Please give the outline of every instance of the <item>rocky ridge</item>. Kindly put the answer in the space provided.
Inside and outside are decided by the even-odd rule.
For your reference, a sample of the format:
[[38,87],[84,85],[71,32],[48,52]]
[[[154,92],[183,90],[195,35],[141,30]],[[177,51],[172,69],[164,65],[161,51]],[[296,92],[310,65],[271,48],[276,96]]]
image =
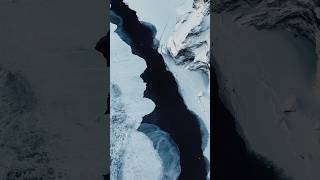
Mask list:
[[205,72],[209,73],[210,64],[209,61],[210,57],[209,54],[210,48],[210,44],[208,41],[210,34],[210,5],[209,1],[205,0],[197,0],[193,2],[193,9],[186,13],[181,15],[177,20],[176,26],[174,31],[171,36],[166,43],[166,44],[161,47],[161,52],[168,55],[172,56],[175,60],[177,64],[187,64],[187,68],[190,70],[202,70]]

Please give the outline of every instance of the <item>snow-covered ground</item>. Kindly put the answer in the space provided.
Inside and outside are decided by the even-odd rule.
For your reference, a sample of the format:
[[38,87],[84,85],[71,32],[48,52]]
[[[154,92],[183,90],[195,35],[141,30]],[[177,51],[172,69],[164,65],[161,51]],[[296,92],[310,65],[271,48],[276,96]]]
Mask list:
[[162,167],[163,171],[161,180],[177,180],[181,172],[180,161],[180,157],[179,150],[177,146],[173,140],[171,139],[170,134],[167,133],[163,131],[157,126],[153,124],[142,123],[140,127],[139,126],[139,130],[149,137],[149,139],[153,142],[153,146],[157,151],[161,159],[162,163]]
[[162,164],[158,153],[154,150],[152,142],[144,133],[137,131],[133,131],[130,135],[127,146],[126,147],[126,151],[123,162],[124,164],[122,172],[123,173],[122,178],[124,180],[162,180]]
[[112,68],[110,72],[111,86],[111,121],[110,125],[111,137],[111,167],[110,171],[112,180],[124,179],[127,180],[135,179],[144,180],[157,180],[161,179],[162,169],[161,161],[157,151],[153,148],[151,140],[145,135],[137,130],[141,123],[143,116],[153,111],[155,104],[149,99],[143,97],[143,93],[146,87],[146,85],[140,77],[140,76],[146,68],[146,64],[144,60],[132,54],[130,46],[123,42],[115,32],[116,26],[110,23],[110,41],[112,43],[110,51],[111,59],[110,63]]
[[175,62],[181,64],[188,64],[187,68],[191,70],[201,70],[206,71],[209,77],[210,45],[210,18],[209,14],[210,6],[209,2],[198,1],[194,4],[194,8],[191,10],[186,12],[178,17],[174,32],[172,34],[169,38],[168,41],[161,45],[160,50],[162,54],[167,54],[173,57]]
[[[204,154],[209,161],[210,159],[210,88],[209,79],[210,75],[209,68],[209,53],[210,49],[209,44],[210,38],[209,34],[210,20],[208,12],[210,4],[203,1],[199,1],[198,6],[193,7],[193,0],[157,1],[159,0],[125,0],[131,9],[135,10],[140,21],[151,23],[156,27],[157,31],[156,37],[161,42],[158,50],[164,57],[168,70],[172,72],[178,84],[180,92],[188,108],[200,118],[201,122],[204,142],[203,144]],[[187,49],[190,50],[195,56],[195,63],[179,63],[186,60],[176,57],[179,52]],[[201,44],[201,46],[193,47],[197,44]],[[202,65],[198,66],[193,66],[198,63]],[[172,47],[176,42],[178,46]],[[168,51],[168,47],[171,48],[172,51]],[[189,57],[181,57],[185,58]]]
[[193,0],[160,0],[162,1],[156,0],[124,0],[125,3],[129,5],[130,9],[135,10],[140,21],[148,22],[152,24],[156,27],[157,31],[156,38],[160,40],[160,44],[166,43],[172,33],[174,28],[177,21],[177,17],[192,9]]

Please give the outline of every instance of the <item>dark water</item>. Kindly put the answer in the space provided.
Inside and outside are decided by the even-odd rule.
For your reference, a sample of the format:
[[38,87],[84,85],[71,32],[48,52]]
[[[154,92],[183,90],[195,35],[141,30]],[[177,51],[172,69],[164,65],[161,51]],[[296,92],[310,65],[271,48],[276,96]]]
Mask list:
[[254,153],[248,149],[242,136],[238,132],[235,119],[222,102],[219,96],[219,88],[215,72],[212,68],[211,73],[211,96],[214,97],[211,101],[212,105],[211,116],[213,120],[212,127],[213,131],[212,134],[213,146],[211,154],[213,158],[212,162],[213,166],[211,173],[214,180],[233,180],[237,179],[242,180],[287,180],[291,178],[285,177],[280,169],[276,167],[269,161],[265,158],[259,155]]
[[149,123],[157,125],[163,130],[170,134],[172,138],[178,146],[180,153],[181,174],[179,179],[184,180],[204,180],[206,176],[206,162],[201,149],[201,133],[197,117],[191,112],[187,108],[184,103],[182,98],[179,94],[177,84],[171,72],[167,71],[166,68],[163,57],[154,48],[154,39],[155,33],[151,26],[141,22],[138,19],[135,12],[122,2],[118,0],[111,0],[111,22],[118,25],[118,29],[116,31],[121,38],[123,40],[132,47],[132,52],[145,60],[147,64],[147,68],[141,77],[147,85],[144,95],[145,97],[150,99],[156,104],[156,108],[151,114],[147,115],[143,118],[143,123]]

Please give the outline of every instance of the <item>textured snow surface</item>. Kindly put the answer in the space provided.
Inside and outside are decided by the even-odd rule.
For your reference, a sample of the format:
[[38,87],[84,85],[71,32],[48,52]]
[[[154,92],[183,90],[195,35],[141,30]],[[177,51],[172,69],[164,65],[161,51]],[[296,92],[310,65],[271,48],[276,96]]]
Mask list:
[[177,20],[177,14],[181,14],[181,15],[187,11],[192,9],[193,0],[160,0],[124,0],[124,2],[128,4],[130,8],[136,11],[140,21],[144,21],[153,24],[157,29],[156,39],[160,40],[160,44],[166,43],[171,34]]
[[177,63],[184,63],[188,64],[187,68],[193,70],[198,70],[200,69],[206,72],[210,71],[209,70],[210,48],[210,18],[209,14],[210,6],[209,2],[200,1],[194,4],[194,8],[190,11],[186,12],[178,18],[174,31],[168,40],[166,44],[161,44],[161,52],[172,56]]
[[153,111],[155,105],[151,100],[143,97],[143,93],[145,89],[145,84],[139,75],[145,70],[146,66],[144,60],[135,55],[131,54],[131,48],[121,40],[115,32],[116,26],[112,24],[110,26],[111,55],[111,98],[111,122],[110,126],[111,134],[111,179],[117,180],[120,179],[126,179],[156,180],[160,179],[162,171],[160,159],[153,147],[151,142],[148,137],[136,130],[140,125],[143,116]]
[[161,173],[162,173],[162,166],[160,158],[157,152],[158,151],[154,151],[153,144],[145,134],[137,131],[135,131],[130,134],[124,158],[123,177],[124,180],[163,180]]
[[139,126],[139,131],[143,132],[145,134],[152,140],[154,148],[156,149],[162,161],[162,164],[163,172],[161,180],[174,180],[178,179],[179,176],[181,171],[180,164],[180,159],[179,150],[177,146],[173,140],[171,138],[169,134],[163,131],[158,127],[157,126],[152,124],[142,123],[140,127]]

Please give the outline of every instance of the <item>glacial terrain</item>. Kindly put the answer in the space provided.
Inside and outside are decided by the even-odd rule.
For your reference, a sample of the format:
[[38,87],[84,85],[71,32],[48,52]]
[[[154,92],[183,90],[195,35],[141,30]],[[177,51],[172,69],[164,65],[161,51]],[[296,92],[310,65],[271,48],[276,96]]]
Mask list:
[[[210,71],[209,54],[210,48],[209,44],[210,32],[209,34],[210,24],[209,1],[202,0],[196,1],[185,1],[179,0],[170,2],[162,1],[157,1],[139,0],[141,1],[124,0],[133,10],[137,11],[137,15],[141,21],[151,22],[157,29],[156,39],[160,41],[158,50],[162,55],[165,61],[167,67],[173,74],[178,84],[180,92],[188,108],[199,117],[202,130],[203,146],[207,159],[210,159],[210,85]],[[156,9],[148,8],[153,6],[160,7]],[[167,11],[161,11],[162,7]]]
[[[118,130],[122,128],[111,128],[114,134],[118,134],[110,141],[118,144],[117,138],[129,144],[123,143],[120,147],[112,146],[114,153],[123,153],[110,156],[112,161],[111,179],[123,178],[128,179],[133,176],[145,179],[152,173],[154,179],[206,179],[209,164],[207,162],[209,155],[208,145],[209,133],[209,100],[208,69],[191,69],[187,67],[190,63],[190,58],[184,63],[180,63],[170,55],[159,53],[160,47],[171,36],[177,19],[168,17],[168,23],[162,21],[158,17],[162,15],[160,8],[156,9],[159,14],[146,7],[149,3],[158,3],[159,7],[169,7],[163,2],[157,2],[125,1],[126,4],[120,1],[111,1],[111,22],[117,25],[117,29],[112,28],[111,36],[123,39],[122,46],[116,45],[119,40],[115,40],[115,48],[111,54],[111,74],[118,74],[112,84],[111,99],[111,125],[122,126],[129,122],[132,115],[134,124],[140,124],[138,130],[149,138],[132,139],[138,131],[136,126],[130,126],[133,130],[122,132]],[[131,114],[126,106],[132,106],[125,96],[138,98],[140,102],[151,100],[155,105],[148,105],[134,111],[129,117],[125,114]],[[141,57],[147,65],[131,66],[145,71],[124,75],[121,69],[127,67],[118,63],[138,63]],[[186,3],[178,4],[166,12],[177,18],[176,7],[189,8],[190,12],[193,8],[193,1]],[[151,154],[141,155],[136,147],[128,145],[137,140],[145,143],[140,145]],[[145,84],[135,82],[132,78],[139,74]],[[200,86],[190,87],[188,75]],[[127,45],[131,46],[131,52],[124,48],[121,57],[119,48]],[[127,96],[129,90],[136,94],[140,88],[143,96],[138,94]],[[156,165],[148,169],[142,167],[150,163]],[[181,8],[180,13],[185,14],[189,12]],[[204,31],[208,32],[208,26],[204,26]],[[202,157],[205,149],[206,153],[206,158]],[[128,87],[126,83],[131,84],[132,89]],[[126,169],[126,164],[130,165],[130,169]],[[203,50],[209,51],[208,45]],[[154,145],[150,148],[148,141]],[[136,168],[142,171],[131,171]],[[169,62],[174,68],[170,69]],[[195,27],[202,25],[195,23]],[[113,115],[119,114],[114,119]],[[150,108],[150,112],[144,110]],[[129,157],[137,157],[135,160]],[[161,166],[157,169],[159,162]],[[209,39],[205,39],[207,44]],[[204,58],[204,62],[209,60]],[[138,120],[143,117],[143,121]],[[153,172],[155,170],[161,174]],[[147,16],[146,12],[151,13]]]

